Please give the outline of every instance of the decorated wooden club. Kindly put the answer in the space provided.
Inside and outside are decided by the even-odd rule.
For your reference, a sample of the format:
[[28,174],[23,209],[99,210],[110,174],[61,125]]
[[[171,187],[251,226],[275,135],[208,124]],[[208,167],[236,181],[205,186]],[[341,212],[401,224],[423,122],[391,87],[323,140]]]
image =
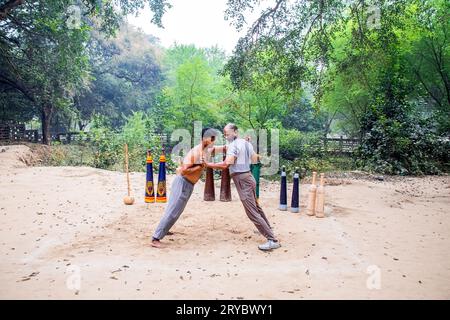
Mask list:
[[325,194],[324,185],[324,173],[321,173],[320,176],[320,184],[317,190],[317,196],[316,213],[316,217],[319,218],[323,218],[325,217],[324,210],[324,198]]
[[307,212],[306,210],[307,215],[311,216],[315,215],[316,195],[317,188],[316,183],[316,177],[317,173],[315,172],[313,172],[312,183],[309,189]]
[[162,153],[159,160],[159,164],[158,181],[157,189],[156,202],[159,203],[166,203],[167,201],[166,180],[166,161],[165,152],[165,148],[163,145],[162,149]]
[[280,197],[280,201],[279,210],[283,211],[287,211],[287,183],[286,170],[285,166],[282,167],[281,178],[281,184]]
[[155,201],[154,185],[153,172],[153,161],[152,157],[151,152],[150,150],[147,151],[146,164],[146,174],[145,195],[145,203],[154,203]]
[[300,212],[299,211],[299,203],[300,199],[299,188],[299,168],[296,167],[293,179],[293,188],[291,204],[291,212],[296,213]]

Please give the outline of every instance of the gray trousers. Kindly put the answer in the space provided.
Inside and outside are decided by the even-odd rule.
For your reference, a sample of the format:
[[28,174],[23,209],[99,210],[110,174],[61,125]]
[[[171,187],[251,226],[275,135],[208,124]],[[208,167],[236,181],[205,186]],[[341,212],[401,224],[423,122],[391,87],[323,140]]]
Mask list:
[[194,187],[194,185],[182,176],[177,175],[174,180],[171,187],[171,191],[168,203],[164,215],[161,219],[159,224],[152,238],[160,240],[164,238],[168,232],[178,219],[184,210],[189,199],[192,194]]
[[254,224],[260,233],[269,240],[276,240],[276,239],[269,223],[268,219],[256,200],[256,182],[254,178],[251,173],[247,172],[234,175],[232,175],[233,180],[237,189],[240,199],[244,207],[246,213],[248,217]]

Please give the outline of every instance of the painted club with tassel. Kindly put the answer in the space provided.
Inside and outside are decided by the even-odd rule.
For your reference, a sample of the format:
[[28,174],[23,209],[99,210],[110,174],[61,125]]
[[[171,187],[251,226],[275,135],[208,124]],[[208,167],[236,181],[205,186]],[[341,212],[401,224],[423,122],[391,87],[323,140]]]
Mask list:
[[147,151],[146,162],[146,174],[145,195],[145,203],[154,203],[155,201],[154,185],[153,174],[153,161],[152,157],[151,152],[150,150]]
[[166,203],[167,201],[166,180],[166,161],[165,152],[165,148],[163,145],[162,149],[162,153],[159,160],[158,184],[157,189],[156,202],[159,203]]
[[287,211],[287,181],[286,170],[285,166],[282,167],[281,176],[281,184],[280,197],[280,201],[279,210],[282,211]]
[[319,218],[323,218],[325,217],[324,210],[324,200],[325,195],[324,184],[324,173],[321,173],[320,176],[320,184],[317,190],[317,196],[316,213],[316,217]]
[[300,193],[299,184],[299,168],[297,167],[296,166],[295,171],[293,178],[293,188],[291,204],[291,212],[296,213],[300,212],[299,211],[299,206],[300,196],[299,191]]
[[307,212],[306,210],[307,215],[311,216],[315,215],[316,195],[317,190],[316,181],[316,177],[317,173],[315,172],[313,172],[312,183],[309,189]]

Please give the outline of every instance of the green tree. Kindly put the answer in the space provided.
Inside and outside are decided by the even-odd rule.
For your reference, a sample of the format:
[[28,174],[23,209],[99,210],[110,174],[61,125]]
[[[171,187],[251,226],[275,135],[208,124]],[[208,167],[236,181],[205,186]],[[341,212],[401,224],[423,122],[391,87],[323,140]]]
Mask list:
[[157,40],[139,31],[124,23],[114,38],[107,38],[94,30],[88,43],[88,52],[91,68],[91,82],[89,86],[80,91],[74,98],[74,104],[79,114],[79,126],[81,130],[89,122],[92,114],[101,114],[109,117],[115,126],[122,125],[124,121],[122,114],[129,115],[133,111],[142,111],[152,108],[160,92],[163,79],[162,75],[160,58],[162,51],[157,44]]
[[86,87],[89,77],[89,65],[85,45],[89,37],[89,30],[94,27],[98,27],[100,31],[113,35],[121,20],[122,15],[135,12],[148,3],[155,14],[151,21],[161,26],[161,16],[169,6],[165,0],[133,1],[121,0],[111,1],[99,1],[91,0],[77,3],[74,7],[72,1],[14,1],[10,0],[0,5],[0,84],[19,93],[30,102],[30,105],[40,117],[42,122],[43,142],[49,143],[50,123],[55,110],[69,106],[77,90]]
[[226,85],[226,79],[221,75],[218,72],[224,63],[224,53],[216,48],[204,49],[198,49],[193,46],[175,45],[166,52],[165,64],[166,84],[163,90],[164,95],[169,105],[166,113],[168,126],[171,128],[184,128],[193,130],[193,121],[202,121],[204,126],[213,126],[219,122],[223,122],[220,112],[220,104],[227,94]]
[[59,13],[69,4],[59,2],[54,4],[30,3],[11,12],[3,22],[0,46],[2,54],[1,72],[0,81],[3,85],[16,90],[29,100],[30,104],[41,118],[44,143],[49,143],[49,131],[50,121],[55,109],[66,107],[70,102],[70,98],[76,88],[84,83],[87,77],[88,64],[83,52],[83,43],[87,40],[88,32],[86,26],[71,30],[64,23],[64,16]]

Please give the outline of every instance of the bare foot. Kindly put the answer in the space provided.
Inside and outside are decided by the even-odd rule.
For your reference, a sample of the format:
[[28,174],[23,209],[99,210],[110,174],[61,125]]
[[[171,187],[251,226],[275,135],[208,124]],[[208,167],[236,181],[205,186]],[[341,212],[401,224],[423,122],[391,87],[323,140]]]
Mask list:
[[159,240],[152,240],[151,245],[152,247],[159,248],[163,248],[163,246]]

